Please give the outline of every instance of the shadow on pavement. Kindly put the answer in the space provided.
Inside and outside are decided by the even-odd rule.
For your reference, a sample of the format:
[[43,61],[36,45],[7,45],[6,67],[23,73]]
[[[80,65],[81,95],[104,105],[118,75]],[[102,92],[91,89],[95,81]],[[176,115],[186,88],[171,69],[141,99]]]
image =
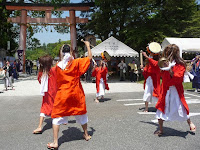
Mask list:
[[186,91],[193,92],[196,90],[194,89],[189,89]]
[[[154,107],[148,107],[148,112],[156,112],[158,110]],[[144,112],[145,108],[146,107],[142,107],[140,108],[139,109],[139,110],[143,110]]]
[[[188,134],[195,135],[195,133],[190,131],[186,131],[186,132],[181,131],[167,127],[163,127],[164,133],[162,136],[159,137],[163,137],[174,136],[185,138],[186,140],[186,137]],[[160,129],[158,127],[158,124],[151,122],[140,121],[140,122],[150,124],[156,126],[157,128],[156,130]]]
[[103,102],[110,101],[112,99],[110,98],[102,98],[104,99],[99,99],[99,102]]
[[[78,140],[84,140],[83,135],[83,133],[79,128],[75,127],[68,127],[68,129],[61,132],[64,134],[58,139],[58,143],[59,147],[62,143]],[[90,132],[88,129],[88,134],[92,136],[93,136],[93,135],[96,130],[92,127],[90,127]]]
[[43,133],[45,131],[52,128],[52,119],[50,118],[46,119],[43,121],[46,123],[42,130]]

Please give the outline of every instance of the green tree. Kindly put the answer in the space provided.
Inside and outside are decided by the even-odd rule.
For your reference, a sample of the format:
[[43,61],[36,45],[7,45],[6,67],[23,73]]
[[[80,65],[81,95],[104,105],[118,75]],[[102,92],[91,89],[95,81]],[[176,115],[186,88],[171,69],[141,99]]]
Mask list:
[[104,40],[111,36],[113,36],[131,47],[136,50],[145,49],[147,43],[153,41],[162,42],[165,37],[195,37],[199,36],[199,13],[197,13],[196,5],[195,0],[183,0],[179,1],[169,0],[142,0],[138,1],[134,0],[127,0],[123,1],[117,0],[96,0],[95,2],[96,6],[90,12],[82,13],[83,17],[88,15],[91,20],[87,25],[80,24],[79,26],[80,28],[78,32],[79,36],[78,37],[79,39],[86,36],[88,33],[96,35],[99,39]]
[[[10,41],[10,49],[12,49],[9,51],[7,51],[8,55],[11,55],[12,53],[13,52],[11,50],[13,50],[16,48],[17,44],[15,40],[15,39],[17,36],[18,32],[15,30],[13,30],[13,25],[7,22],[7,18],[9,17],[10,13],[11,12],[7,11],[4,5],[0,5],[0,23],[1,21],[0,26],[0,48],[2,48],[6,50],[7,50],[7,45],[7,41]],[[4,1],[2,0],[0,0],[0,3]]]

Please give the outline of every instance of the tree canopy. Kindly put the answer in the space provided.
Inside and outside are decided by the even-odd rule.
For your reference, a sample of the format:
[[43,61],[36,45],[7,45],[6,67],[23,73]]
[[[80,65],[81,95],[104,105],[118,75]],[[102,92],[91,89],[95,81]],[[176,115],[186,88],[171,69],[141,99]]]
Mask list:
[[[87,25],[79,24],[79,37],[83,37],[89,33],[91,34],[95,34],[99,39],[104,40],[111,36],[113,36],[125,43],[134,49],[138,50],[144,49],[149,42],[153,41],[162,42],[165,37],[199,37],[200,35],[199,25],[200,21],[200,14],[197,10],[197,5],[195,0],[183,0],[179,1],[169,0],[127,0],[123,1],[119,0],[95,0],[96,5],[90,12],[82,13],[83,16],[89,16],[91,20]],[[88,0],[83,0],[83,2],[88,2]]]

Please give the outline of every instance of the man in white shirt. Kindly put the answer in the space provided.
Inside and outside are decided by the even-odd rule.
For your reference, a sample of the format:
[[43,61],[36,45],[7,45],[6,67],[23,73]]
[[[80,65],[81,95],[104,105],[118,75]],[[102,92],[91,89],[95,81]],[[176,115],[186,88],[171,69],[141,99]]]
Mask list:
[[122,59],[121,61],[118,65],[118,66],[120,69],[120,81],[124,81],[125,79],[125,75],[127,66]]

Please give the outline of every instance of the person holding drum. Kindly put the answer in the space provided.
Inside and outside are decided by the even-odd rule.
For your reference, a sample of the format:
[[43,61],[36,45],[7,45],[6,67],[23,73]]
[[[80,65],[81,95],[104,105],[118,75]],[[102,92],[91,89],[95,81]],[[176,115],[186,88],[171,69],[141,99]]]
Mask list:
[[148,112],[148,103],[156,103],[159,97],[160,89],[160,69],[158,66],[158,60],[160,55],[159,54],[161,50],[161,48],[160,44],[156,43],[157,42],[151,42],[147,48],[147,50],[150,56],[148,57],[146,53],[147,52],[143,52],[144,57],[146,57],[146,64],[144,68],[143,67],[141,64],[141,68],[143,71],[143,75],[145,79],[144,86],[144,91],[143,100],[145,103],[145,107],[144,112]]
[[187,121],[188,124],[190,128],[190,131],[196,131],[196,127],[195,126],[191,121],[189,117],[189,108],[186,102],[184,95],[184,91],[182,83],[183,81],[184,74],[186,70],[186,64],[182,58],[180,56],[180,51],[178,46],[174,44],[169,44],[164,50],[162,55],[163,57],[159,60],[158,64],[161,70],[162,83],[161,86],[160,96],[156,105],[157,110],[156,115],[157,120],[158,118],[159,126],[159,130],[155,131],[154,134],[161,136],[163,133],[163,122],[166,121]]
[[96,90],[97,90],[95,102],[98,103],[99,103],[99,99],[103,99],[105,94],[105,89],[108,90],[109,90],[109,88],[107,82],[108,69],[106,64],[106,60],[107,62],[109,58],[108,56],[106,58],[104,55],[106,53],[107,55],[110,55],[106,52],[102,53],[102,60],[100,60],[99,65],[99,67],[96,66],[96,64],[92,71],[92,76],[95,77],[96,77]]

